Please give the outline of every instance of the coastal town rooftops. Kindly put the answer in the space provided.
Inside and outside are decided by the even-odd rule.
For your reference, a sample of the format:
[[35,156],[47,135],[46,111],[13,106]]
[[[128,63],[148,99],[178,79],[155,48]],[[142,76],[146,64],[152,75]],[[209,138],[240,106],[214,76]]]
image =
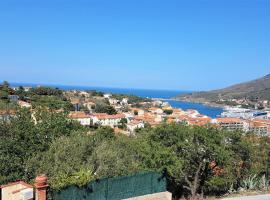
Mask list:
[[190,125],[204,126],[205,125],[210,124],[212,119],[208,117],[209,118],[190,118],[187,120]]
[[99,119],[99,120],[110,119],[116,119],[123,118],[127,117],[122,113],[119,113],[114,115],[110,115],[106,113],[94,113],[90,115],[93,117],[95,117]]
[[225,118],[216,118],[216,122],[219,123],[243,123],[244,121],[244,120],[237,118],[231,118],[227,117]]
[[259,119],[255,118],[257,119],[253,119],[252,122],[257,123],[265,124],[270,125],[270,120],[263,119]]
[[144,123],[140,120],[133,120],[129,122],[128,125],[135,126],[139,124]]
[[68,118],[73,119],[79,119],[86,118],[90,118],[90,115],[84,112],[79,111],[77,112],[71,112],[68,116]]

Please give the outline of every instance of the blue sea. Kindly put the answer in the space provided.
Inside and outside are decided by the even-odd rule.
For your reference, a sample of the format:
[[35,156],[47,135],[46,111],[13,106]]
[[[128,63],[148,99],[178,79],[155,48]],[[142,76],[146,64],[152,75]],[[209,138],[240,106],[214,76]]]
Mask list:
[[[118,88],[96,87],[78,86],[74,86],[54,85],[48,85],[46,86],[57,87],[64,90],[71,90],[75,89],[80,90],[95,90],[107,93],[129,94],[138,96],[146,98],[156,98],[169,99],[174,97],[180,94],[187,93],[191,92],[189,91],[185,91],[165,90],[161,90],[139,89],[134,89]],[[212,107],[197,103],[185,102],[184,101],[166,100],[166,102],[169,102],[172,107],[176,108],[180,108],[184,110],[189,109],[193,109],[197,110],[202,114],[215,118],[220,115],[223,111],[223,109],[222,108]],[[14,83],[13,86],[18,86],[20,85],[36,87],[38,85],[36,84],[20,84]]]

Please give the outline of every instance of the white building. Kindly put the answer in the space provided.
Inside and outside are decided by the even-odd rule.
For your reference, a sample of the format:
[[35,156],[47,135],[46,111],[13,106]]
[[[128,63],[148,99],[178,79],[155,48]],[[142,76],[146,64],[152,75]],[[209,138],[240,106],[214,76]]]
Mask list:
[[245,131],[249,131],[249,123],[247,121],[237,118],[217,118],[212,120],[212,123],[216,123],[220,128],[222,128],[226,129],[230,131],[240,130]]
[[91,116],[87,114],[84,112],[71,112],[68,116],[68,118],[78,121],[81,125],[86,126],[90,126],[91,124]]
[[128,103],[128,98],[123,98],[121,102],[121,105],[127,105]]
[[19,96],[17,95],[8,95],[9,100],[13,102],[17,102],[19,100]]
[[108,99],[113,95],[109,93],[107,93],[103,95],[104,98],[108,98]]
[[125,116],[126,115],[122,114],[109,115],[105,113],[94,113],[90,115],[92,116],[91,117],[93,125],[97,125],[106,126],[114,127],[118,125],[119,125],[120,122],[122,118],[125,118]]
[[110,98],[109,101],[110,105],[115,105],[119,103],[119,100],[112,98]]
[[135,130],[139,128],[144,128],[144,123],[141,121],[135,120],[133,120],[127,124],[127,128],[130,133],[134,133]]
[[159,108],[149,108],[149,111],[154,114],[163,114],[163,110]]

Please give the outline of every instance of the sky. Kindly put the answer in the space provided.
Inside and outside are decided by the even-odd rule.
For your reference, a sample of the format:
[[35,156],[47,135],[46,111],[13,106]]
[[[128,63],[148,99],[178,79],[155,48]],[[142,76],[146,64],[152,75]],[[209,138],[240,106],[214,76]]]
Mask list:
[[209,90],[225,87],[237,83],[254,79],[270,73],[270,0],[264,0],[37,0],[0,0],[0,80],[6,80],[10,82],[91,86],[129,88],[165,89],[176,90]]

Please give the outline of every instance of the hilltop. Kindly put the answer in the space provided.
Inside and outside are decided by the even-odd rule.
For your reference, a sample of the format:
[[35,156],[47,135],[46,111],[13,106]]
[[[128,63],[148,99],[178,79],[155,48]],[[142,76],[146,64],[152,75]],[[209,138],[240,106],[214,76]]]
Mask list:
[[183,94],[176,97],[176,99],[188,101],[207,103],[228,104],[234,104],[231,102],[239,102],[240,105],[242,101],[244,104],[251,105],[258,102],[270,100],[270,74],[267,75],[258,79],[238,84],[227,87],[222,89],[214,90],[206,92],[198,92],[186,94]]

